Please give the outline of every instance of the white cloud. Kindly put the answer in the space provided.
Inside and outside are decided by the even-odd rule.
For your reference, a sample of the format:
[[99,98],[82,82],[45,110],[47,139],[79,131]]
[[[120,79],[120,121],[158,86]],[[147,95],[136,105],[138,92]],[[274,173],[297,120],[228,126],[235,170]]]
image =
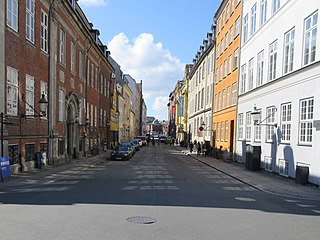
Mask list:
[[183,77],[183,64],[181,64],[179,59],[171,55],[170,51],[163,48],[162,42],[154,42],[154,38],[152,34],[142,33],[135,39],[131,41],[124,33],[119,33],[108,43],[108,47],[111,51],[111,55],[118,63],[124,73],[129,74],[138,82],[143,81],[143,94],[147,104],[148,110],[148,115],[153,116],[161,120],[167,118],[167,109],[168,95],[173,89],[177,81]]
[[108,1],[109,0],[79,0],[78,3],[82,6],[88,7],[93,6],[98,6],[107,5]]

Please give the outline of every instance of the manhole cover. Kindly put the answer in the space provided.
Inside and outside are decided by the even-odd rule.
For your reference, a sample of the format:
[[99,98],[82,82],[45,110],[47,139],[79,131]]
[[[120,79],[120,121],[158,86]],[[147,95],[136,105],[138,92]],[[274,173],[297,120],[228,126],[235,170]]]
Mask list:
[[135,217],[131,217],[127,218],[127,221],[130,222],[140,224],[151,224],[156,222],[156,219],[155,219],[151,217],[139,216],[133,216]]
[[240,201],[251,202],[255,202],[256,200],[251,198],[241,197],[236,197],[235,199]]

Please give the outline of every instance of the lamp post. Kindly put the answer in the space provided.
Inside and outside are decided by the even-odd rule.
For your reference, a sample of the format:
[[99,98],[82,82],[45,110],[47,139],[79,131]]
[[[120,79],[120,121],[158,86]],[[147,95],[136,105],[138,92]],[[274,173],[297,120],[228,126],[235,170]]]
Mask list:
[[277,128],[277,123],[272,123],[268,124],[268,123],[263,124],[263,122],[270,118],[276,111],[277,113],[277,109],[275,107],[275,110],[268,116],[263,120],[259,122],[260,110],[257,109],[256,105],[254,105],[254,107],[251,113],[252,119],[254,121],[254,125],[258,125],[271,126],[275,126],[273,127]]

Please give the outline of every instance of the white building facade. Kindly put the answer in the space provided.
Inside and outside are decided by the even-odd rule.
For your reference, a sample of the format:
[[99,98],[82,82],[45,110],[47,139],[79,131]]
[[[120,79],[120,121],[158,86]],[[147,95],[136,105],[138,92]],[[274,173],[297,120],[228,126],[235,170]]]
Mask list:
[[214,38],[212,33],[208,33],[206,38],[203,42],[193,61],[193,67],[188,77],[190,82],[189,81],[188,100],[188,123],[190,134],[190,140],[199,142],[210,142],[211,138],[212,122],[212,108],[213,94],[214,72],[215,55]]
[[[320,161],[318,160],[320,153],[319,143],[320,139],[320,128],[319,124],[320,116],[320,47],[319,22],[320,0],[312,0],[307,1],[302,0],[248,0],[243,2],[241,46],[239,84],[239,94],[237,114],[237,137],[236,152],[238,161],[246,162],[246,145],[252,145],[261,146],[261,168],[288,177],[295,178],[297,166],[309,167],[309,182],[320,185]],[[255,105],[260,113],[260,125],[254,124],[251,113]]]

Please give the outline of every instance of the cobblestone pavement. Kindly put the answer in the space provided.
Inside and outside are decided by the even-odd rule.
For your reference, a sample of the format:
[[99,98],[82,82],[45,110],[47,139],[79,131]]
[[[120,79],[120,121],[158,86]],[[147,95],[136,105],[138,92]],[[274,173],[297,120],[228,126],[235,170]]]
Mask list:
[[228,161],[224,161],[220,159],[216,159],[212,157],[208,157],[198,156],[195,152],[191,153],[185,148],[177,146],[176,147],[187,155],[228,175],[257,189],[262,191],[290,198],[295,198],[313,200],[320,201],[320,188],[316,186],[310,184],[306,185],[300,185],[295,183],[294,179],[288,178],[283,177],[275,173],[271,173],[264,171],[250,171],[246,170],[244,164],[237,163]]

